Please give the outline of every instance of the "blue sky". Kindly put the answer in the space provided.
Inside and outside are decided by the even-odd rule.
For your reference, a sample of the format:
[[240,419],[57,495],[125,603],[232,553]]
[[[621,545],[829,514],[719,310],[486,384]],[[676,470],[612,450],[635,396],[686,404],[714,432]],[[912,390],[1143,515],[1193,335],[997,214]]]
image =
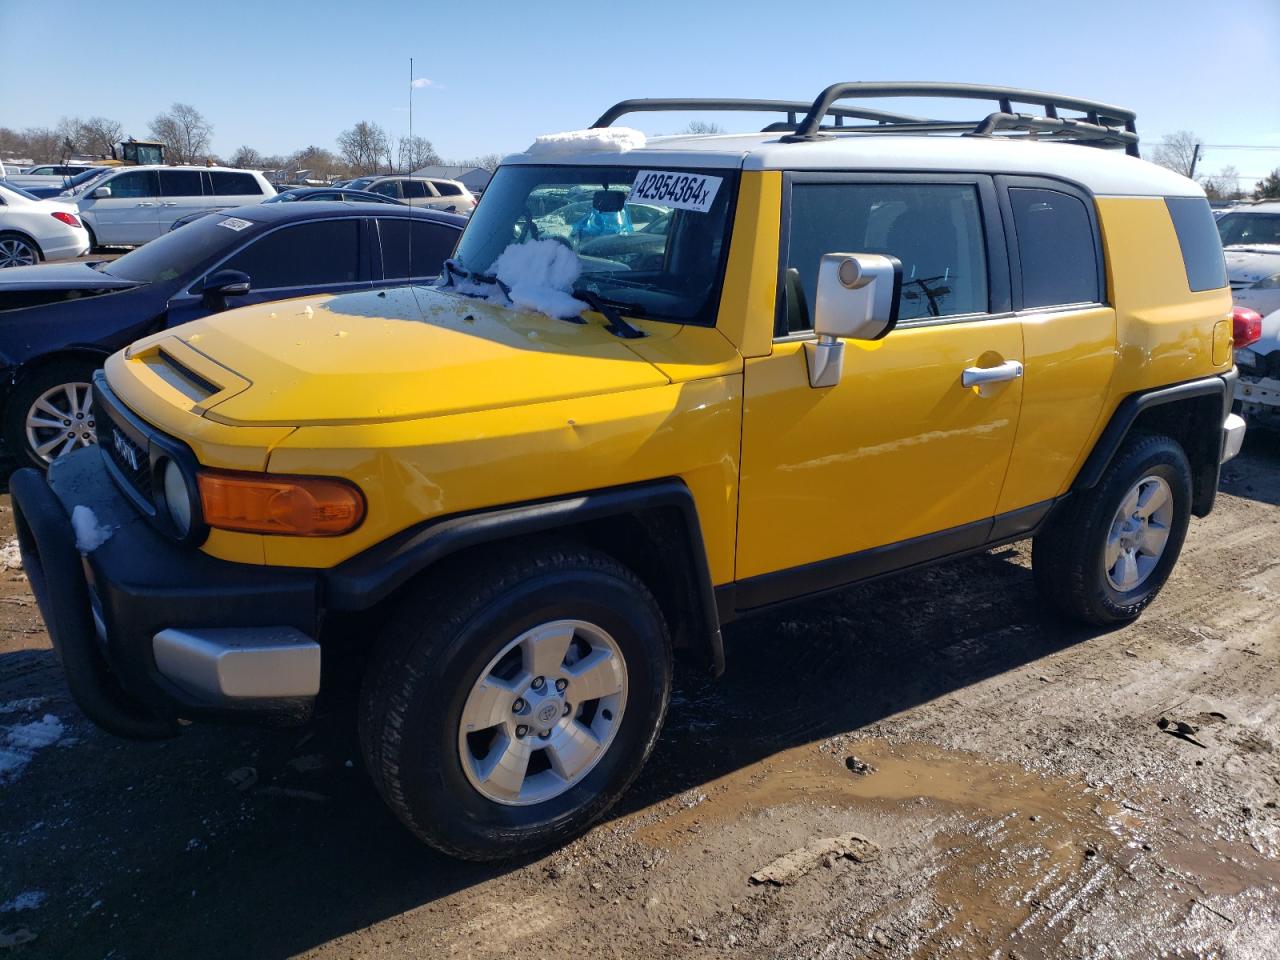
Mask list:
[[[138,0],[110,3],[62,0],[52,6],[0,0],[0,126],[54,125],[61,115],[105,115],[121,120],[130,134],[145,137],[148,120],[175,100],[192,103],[214,123],[213,150],[227,156],[243,143],[267,153],[289,151],[311,143],[332,148],[337,134],[360,118],[377,122],[395,136],[408,131],[409,57],[415,57],[417,77],[432,82],[413,91],[414,125],[447,159],[523,149],[537,133],[584,127],[615,100],[641,96],[744,96],[810,100],[826,84],[841,80],[951,80],[1023,86],[1089,97],[1134,107],[1147,143],[1178,129],[1194,130],[1208,144],[1274,144],[1274,151],[1208,149],[1203,161],[1206,172],[1231,163],[1248,176],[1280,165],[1280,0],[1064,0],[1054,3],[979,0],[895,0],[883,3],[654,0],[621,4],[559,0],[449,4],[409,0],[370,3]],[[647,118],[636,123],[650,133],[675,131],[690,118]],[[31,42],[48,28],[52,42]]]

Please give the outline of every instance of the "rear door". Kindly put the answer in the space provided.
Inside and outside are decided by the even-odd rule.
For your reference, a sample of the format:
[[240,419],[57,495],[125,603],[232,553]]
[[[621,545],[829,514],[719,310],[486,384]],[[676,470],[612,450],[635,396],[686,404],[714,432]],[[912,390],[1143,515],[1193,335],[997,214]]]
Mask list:
[[160,207],[159,182],[155,170],[128,170],[115,175],[99,184],[111,188],[110,197],[93,198],[91,189],[87,198],[79,203],[100,244],[139,245],[156,238],[160,233]]
[[167,232],[175,220],[192,213],[209,208],[204,193],[202,184],[203,178],[198,168],[165,170],[158,171],[160,191],[159,224],[161,232]]
[[257,178],[248,172],[211,170],[206,173],[213,195],[210,199],[214,201],[208,206],[218,208],[227,208],[258,203],[264,199],[263,189]]
[[[242,271],[250,276],[250,293],[230,300],[228,308],[319,293],[340,293],[370,288],[368,260],[368,225],[362,217],[324,219],[285,225],[254,238],[236,252],[205,272],[205,277],[224,269]],[[171,326],[209,313],[202,296],[203,277],[183,295],[170,301],[168,322]]]
[[423,220],[410,220],[405,218],[377,217],[374,221],[379,242],[379,254],[377,266],[382,278],[374,285],[388,286],[435,277],[441,272],[443,261],[452,254],[462,231],[448,224]]

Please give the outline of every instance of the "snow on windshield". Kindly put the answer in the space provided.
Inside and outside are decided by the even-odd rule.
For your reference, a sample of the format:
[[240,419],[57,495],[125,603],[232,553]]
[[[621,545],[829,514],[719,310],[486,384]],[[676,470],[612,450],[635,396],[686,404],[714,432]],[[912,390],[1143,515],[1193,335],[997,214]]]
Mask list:
[[646,137],[643,132],[627,127],[608,127],[557,133],[538,136],[533,144],[525,151],[525,155],[547,159],[591,152],[612,153],[625,153],[631,150],[643,148],[646,144]]
[[498,279],[507,286],[513,303],[563,320],[579,316],[586,307],[585,303],[573,297],[570,291],[582,272],[582,264],[577,254],[564,244],[552,238],[533,241],[510,243],[494,262],[493,269]]

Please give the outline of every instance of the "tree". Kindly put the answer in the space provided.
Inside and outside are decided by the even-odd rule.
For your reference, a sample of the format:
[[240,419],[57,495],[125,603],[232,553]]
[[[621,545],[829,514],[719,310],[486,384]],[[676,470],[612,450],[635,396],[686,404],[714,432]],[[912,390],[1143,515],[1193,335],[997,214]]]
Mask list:
[[1231,200],[1240,199],[1243,195],[1239,185],[1240,178],[1237,169],[1233,166],[1226,166],[1221,169],[1217,175],[1207,176],[1202,179],[1202,184],[1209,198],[1215,200]]
[[711,135],[722,134],[726,132],[724,128],[720,125],[712,122],[693,120],[679,133],[691,135]]
[[386,132],[376,124],[365,121],[359,121],[351,128],[341,133],[337,139],[340,153],[343,158],[357,174],[376,173],[383,159],[387,158],[389,167],[390,142]]
[[498,168],[503,158],[502,154],[493,153],[480,156],[464,162],[460,165],[471,167],[480,167],[492,173]]
[[430,141],[420,136],[401,137],[398,144],[398,158],[397,169],[403,173],[411,173],[426,166],[440,164],[441,159],[434,149]]
[[168,112],[159,114],[150,124],[151,135],[166,145],[168,161],[175,163],[189,163],[199,160],[207,153],[214,128],[196,108],[188,104],[174,103]]
[[60,159],[64,160],[72,154],[84,152],[86,148],[82,142],[82,135],[83,121],[79,118],[69,118],[64,116],[59,121],[56,131],[60,141],[59,146]]
[[1196,148],[1200,141],[1195,133],[1188,131],[1180,131],[1168,136],[1157,145],[1152,157],[1154,162],[1187,177],[1192,177]]
[[1276,168],[1262,180],[1257,182],[1253,194],[1254,199],[1280,199],[1280,168]]
[[231,157],[230,165],[237,168],[246,169],[264,169],[268,168],[263,156],[255,149],[246,145],[241,145]]
[[82,148],[85,152],[105,157],[111,156],[116,144],[123,140],[123,126],[118,122],[104,117],[94,116],[80,124],[79,137]]
[[49,128],[27,128],[21,133],[26,143],[26,152],[30,154],[32,160],[37,163],[59,162],[61,158],[61,139],[57,130]]
[[281,161],[276,168],[284,168],[292,174],[305,170],[312,179],[328,180],[349,172],[344,162],[330,151],[316,146],[309,146]]

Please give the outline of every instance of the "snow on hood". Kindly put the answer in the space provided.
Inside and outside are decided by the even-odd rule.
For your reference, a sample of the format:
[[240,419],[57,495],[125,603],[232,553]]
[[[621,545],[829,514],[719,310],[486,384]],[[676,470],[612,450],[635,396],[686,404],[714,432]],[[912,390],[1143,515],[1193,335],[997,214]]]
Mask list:
[[544,239],[528,242],[512,242],[493,263],[493,272],[509,290],[511,303],[561,319],[576,318],[586,309],[586,304],[572,296],[570,290],[582,271],[581,261],[575,252],[557,240]]
[[646,146],[646,135],[641,131],[624,127],[607,127],[539,135],[523,155],[546,159],[570,156],[594,152],[620,154]]

